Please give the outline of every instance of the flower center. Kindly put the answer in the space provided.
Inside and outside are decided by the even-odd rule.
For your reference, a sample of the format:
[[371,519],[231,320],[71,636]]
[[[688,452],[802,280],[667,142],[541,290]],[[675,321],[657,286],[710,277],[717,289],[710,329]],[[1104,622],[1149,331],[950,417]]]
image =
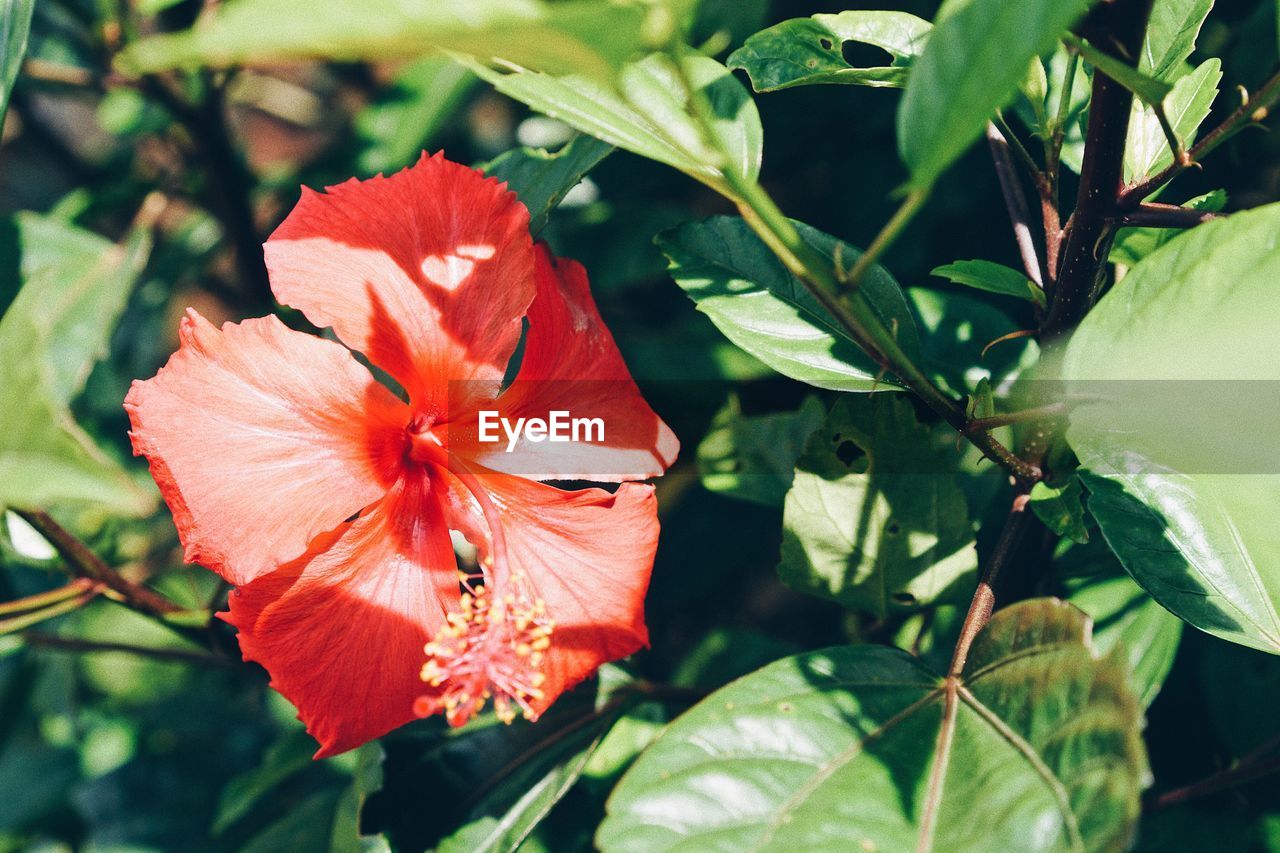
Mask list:
[[532,721],[539,715],[533,704],[544,699],[542,667],[554,625],[524,572],[510,570],[500,515],[485,489],[463,461],[436,443],[449,471],[470,492],[480,506],[489,533],[490,547],[478,574],[458,573],[462,591],[460,610],[447,614],[447,623],[424,648],[427,659],[421,671],[421,679],[438,692],[420,697],[414,703],[414,713],[422,717],[443,711],[450,725],[462,725],[492,698],[497,718],[508,724],[519,714]]
[[409,457],[414,463],[425,464],[431,463],[443,467],[448,467],[449,454],[439,436],[432,429],[435,419],[419,413],[413,416],[406,428],[409,445],[408,450]]
[[546,676],[540,669],[555,625],[547,616],[543,600],[529,596],[527,580],[521,573],[511,576],[508,591],[492,594],[484,586],[472,585],[470,576],[462,575],[462,584],[468,591],[462,595],[461,611],[448,614],[448,623],[425,648],[427,659],[421,671],[422,680],[443,691],[435,695],[420,697],[415,703],[414,712],[423,717],[443,710],[450,725],[462,725],[492,697],[496,715],[503,723],[511,723],[518,713],[531,721],[538,716],[533,704],[545,698],[541,688]]

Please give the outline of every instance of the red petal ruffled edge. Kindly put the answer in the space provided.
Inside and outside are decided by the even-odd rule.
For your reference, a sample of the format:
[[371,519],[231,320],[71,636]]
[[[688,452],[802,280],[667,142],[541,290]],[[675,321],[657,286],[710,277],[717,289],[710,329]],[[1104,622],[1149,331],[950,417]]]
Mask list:
[[394,377],[408,392],[416,409],[440,420],[447,415],[449,381],[476,382],[476,392],[493,396],[521,334],[521,318],[536,294],[528,211],[503,184],[473,169],[448,161],[439,153],[393,175],[361,181],[353,179],[319,193],[304,189],[299,203],[266,243],[265,255],[273,290],[281,302],[300,309],[315,325],[332,327],[340,339]]
[[439,497],[426,477],[413,477],[397,485],[383,502],[359,519],[317,540],[303,557],[231,593],[229,613],[220,615],[238,629],[243,658],[261,663],[271,675],[271,686],[291,701],[319,746],[316,759],[350,750],[413,719],[413,702],[424,691],[420,677],[424,645],[444,624],[447,609],[456,609],[459,595],[455,560]]
[[180,347],[153,379],[135,382],[125,400],[135,454],[147,456],[153,476],[171,510],[188,561],[202,563],[235,584],[243,584],[304,552],[310,540],[381,497],[399,475],[407,410],[340,345],[288,329],[274,316],[216,327],[190,310],[180,326]]

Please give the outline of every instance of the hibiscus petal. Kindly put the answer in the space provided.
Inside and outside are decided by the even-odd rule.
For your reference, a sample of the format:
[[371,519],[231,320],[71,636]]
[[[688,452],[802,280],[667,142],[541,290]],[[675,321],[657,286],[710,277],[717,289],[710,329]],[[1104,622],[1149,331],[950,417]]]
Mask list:
[[[529,327],[521,366],[516,379],[491,409],[514,425],[518,417],[549,419],[552,412],[562,412],[564,421],[576,418],[600,419],[601,431],[583,423],[578,439],[564,442],[519,440],[509,452],[507,434],[499,427],[497,442],[480,442],[478,414],[449,425],[449,448],[485,467],[538,480],[582,480],[613,482],[657,476],[673,463],[680,447],[676,436],[643,399],[592,297],[585,269],[575,261],[554,258],[543,243],[535,246],[537,295],[528,311]],[[571,425],[565,430],[574,438]]]
[[446,418],[449,380],[480,382],[492,397],[521,334],[521,318],[535,294],[527,209],[500,182],[437,155],[391,176],[361,181],[353,179],[319,193],[304,189],[301,200],[264,246],[273,290],[281,302],[298,308],[317,326],[331,326],[340,339],[394,377],[407,390],[416,409],[436,419]]
[[442,627],[447,608],[456,607],[459,596],[455,558],[440,502],[427,478],[415,475],[396,485],[381,504],[340,530],[320,538],[303,557],[237,590],[229,597],[230,611],[222,617],[237,627],[244,659],[260,662],[272,676],[271,685],[295,705],[308,731],[320,743],[317,759],[350,750],[413,719],[413,700],[424,691],[420,677],[425,643]]
[[134,383],[126,399],[135,454],[148,456],[152,473],[173,515],[187,560],[207,566],[239,585],[303,553],[309,541],[381,497],[398,475],[408,411],[340,345],[288,329],[275,316],[216,327],[191,310],[180,325],[181,347],[153,379]]
[[[653,486],[626,482],[613,495],[601,489],[568,491],[497,472],[474,469],[477,480],[487,489],[501,519],[510,571],[527,579],[533,595],[542,598],[554,626],[542,670],[546,677],[542,699],[533,705],[540,714],[562,693],[593,674],[603,664],[626,656],[649,644],[643,606],[656,550],[659,528]],[[455,483],[450,493],[449,520],[485,555],[489,555],[488,529],[475,499]]]

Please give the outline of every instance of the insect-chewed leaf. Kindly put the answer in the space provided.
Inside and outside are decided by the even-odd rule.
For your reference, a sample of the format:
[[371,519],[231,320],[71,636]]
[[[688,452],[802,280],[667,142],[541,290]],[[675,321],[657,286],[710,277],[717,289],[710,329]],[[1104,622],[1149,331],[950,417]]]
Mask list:
[[723,688],[677,719],[636,763],[615,790],[596,840],[606,853],[687,849],[781,851],[802,850],[1037,851],[1122,849],[1131,838],[1148,773],[1141,737],[1142,710],[1129,688],[1124,664],[1113,657],[1099,658],[1091,645],[1089,620],[1080,610],[1053,599],[1036,599],[999,611],[976,640],[963,676],[949,682],[900,650],[876,646],[839,647],[783,659]]

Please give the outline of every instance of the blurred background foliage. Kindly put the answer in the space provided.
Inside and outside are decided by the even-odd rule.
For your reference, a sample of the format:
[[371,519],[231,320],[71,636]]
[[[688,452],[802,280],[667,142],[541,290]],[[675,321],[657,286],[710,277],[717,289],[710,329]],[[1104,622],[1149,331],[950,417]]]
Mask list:
[[[615,151],[569,194],[542,232],[558,252],[586,264],[601,310],[651,402],[683,439],[682,459],[659,484],[663,531],[647,612],[654,647],[566,698],[538,725],[495,726],[490,717],[455,732],[430,719],[342,757],[312,764],[313,745],[260,670],[239,664],[229,631],[218,625],[175,632],[104,599],[0,641],[0,850],[277,850],[419,848],[474,849],[545,815],[524,849],[588,849],[611,785],[664,722],[707,690],[792,651],[861,639],[889,641],[913,628],[903,618],[856,618],[836,604],[790,590],[775,575],[782,517],[776,496],[746,502],[708,490],[697,474],[699,441],[727,424],[722,408],[751,417],[798,410],[814,389],[778,376],[729,343],[670,280],[653,235],[690,218],[733,211],[721,197],[671,168]],[[154,246],[130,276],[133,294],[119,305],[91,307],[105,331],[120,318],[71,410],[98,451],[119,461],[130,456],[122,400],[132,378],[151,376],[175,347],[178,317],[190,305],[217,323],[273,311],[258,246],[298,199],[298,189],[400,169],[426,150],[481,164],[516,146],[557,149],[572,131],[500,95],[454,62],[434,56],[381,62],[314,61],[125,81],[112,70],[111,58],[140,31],[182,30],[203,13],[199,0],[43,0],[35,5],[26,64],[13,90],[0,153],[0,311],[8,308],[36,254],[63,265],[85,231],[124,246],[153,193]],[[907,177],[894,154],[895,92],[857,87],[807,87],[756,96],[766,135],[762,180],[787,214],[857,245],[866,245],[897,205],[890,193]],[[1280,660],[1187,630],[1166,684],[1149,711],[1148,741],[1159,788],[1197,779],[1248,752],[1272,734],[1280,695]],[[928,204],[883,260],[905,287],[946,288],[929,270],[963,257],[1018,263],[988,153],[979,145],[941,179]],[[109,563],[196,612],[217,606],[226,592],[212,574],[183,566],[172,523],[162,510],[136,520],[67,505],[58,516]],[[1186,812],[1165,811],[1144,835],[1146,845],[1222,826],[1201,849],[1280,849],[1279,791],[1265,783]],[[1226,80],[1257,84],[1276,64],[1274,0],[1219,0],[1199,40],[1200,53],[1222,57]],[[1224,187],[1232,210],[1280,199],[1280,140],[1248,131],[1178,185],[1185,197]],[[692,43],[715,39],[722,58],[750,33],[787,18],[865,5],[787,0],[705,0],[696,6]],[[56,589],[65,583],[57,556],[11,512],[0,526],[0,602]],[[1029,322],[1017,303],[980,297],[953,335],[976,346]],[[1109,555],[1075,552],[1050,586],[1116,569]],[[988,465],[964,479],[972,514],[982,517],[1001,479]],[[871,3],[932,18],[936,2]],[[127,463],[137,489],[149,489],[141,464]],[[144,657],[111,645],[141,645],[164,652]],[[946,637],[947,608],[925,634]],[[17,406],[18,385],[0,388],[5,407]],[[700,451],[705,463],[718,453],[714,440]]]

